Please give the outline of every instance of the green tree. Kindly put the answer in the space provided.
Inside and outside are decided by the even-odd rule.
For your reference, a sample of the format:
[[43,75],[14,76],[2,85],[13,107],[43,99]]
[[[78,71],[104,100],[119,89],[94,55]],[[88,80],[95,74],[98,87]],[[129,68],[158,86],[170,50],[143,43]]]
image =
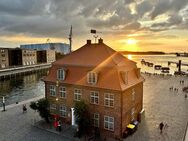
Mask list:
[[41,99],[36,102],[31,102],[30,107],[31,109],[36,110],[38,111],[40,116],[44,119],[45,119],[46,122],[49,123],[49,114],[50,116],[49,107],[49,103],[47,99],[43,98],[44,99]]
[[90,120],[88,107],[86,103],[82,100],[77,102],[76,102],[74,107],[74,111],[76,118],[76,123],[78,124],[80,136],[82,134],[88,133],[86,132],[90,130],[88,130],[90,127]]

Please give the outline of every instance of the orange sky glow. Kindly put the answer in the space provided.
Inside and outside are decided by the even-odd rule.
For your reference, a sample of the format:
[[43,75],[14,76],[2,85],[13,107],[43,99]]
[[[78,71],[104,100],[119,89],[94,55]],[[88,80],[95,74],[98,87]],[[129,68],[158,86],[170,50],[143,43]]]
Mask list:
[[4,1],[0,1],[0,47],[18,47],[22,44],[46,43],[49,38],[51,43],[56,42],[69,43],[68,38],[71,24],[73,28],[73,50],[77,49],[85,44],[87,39],[91,39],[94,44],[94,39],[90,32],[91,29],[96,29],[97,31],[98,38],[103,38],[105,43],[109,46],[118,51],[152,51],[175,52],[188,52],[188,1],[184,0],[121,0],[98,1],[86,2],[82,0],[73,0],[74,2],[67,0],[62,1],[40,0],[29,1],[19,0],[8,0]]

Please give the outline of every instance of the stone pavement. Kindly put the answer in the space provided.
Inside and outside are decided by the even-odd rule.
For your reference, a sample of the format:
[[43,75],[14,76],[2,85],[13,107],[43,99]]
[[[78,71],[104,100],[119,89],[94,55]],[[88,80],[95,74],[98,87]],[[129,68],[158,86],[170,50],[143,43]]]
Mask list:
[[[18,104],[10,105],[5,108],[8,109],[4,112],[1,112],[0,110],[0,141],[63,141],[70,141],[70,139],[64,137],[58,136],[56,134],[49,132],[44,131],[46,130],[42,130],[33,126],[33,123],[34,119],[40,120],[40,118],[38,115],[38,113],[35,113],[32,109],[28,108],[29,107],[29,103],[27,103],[31,101],[30,99],[29,101],[25,101]],[[23,103],[27,105],[28,110],[27,109],[27,113],[23,113],[22,110],[22,105]],[[37,100],[42,97],[39,97],[39,98],[35,98],[31,100]]]
[[[145,112],[142,117],[142,121],[139,125],[138,130],[132,135],[125,139],[125,141],[183,141],[184,134],[186,129],[186,125],[188,118],[188,109],[187,111],[188,103],[188,99],[184,99],[184,94],[181,89],[185,86],[188,86],[188,77],[170,76],[164,76],[144,75],[145,79],[144,88],[144,106]],[[68,133],[73,134],[70,128],[64,128],[67,129],[63,131],[67,132],[67,134],[61,135],[53,129],[49,131],[43,128],[38,128],[35,126],[33,126],[35,122],[41,120],[37,112],[35,112],[29,108],[28,109],[27,113],[22,114],[22,104],[27,102],[27,107],[29,107],[28,102],[33,101],[31,100],[22,103],[11,105],[6,107],[7,111],[3,112],[0,112],[0,141],[63,141],[69,141],[74,139],[65,136],[69,134]],[[167,123],[169,127],[161,134],[159,132],[158,126],[161,121]],[[173,86],[174,88],[178,88],[178,91],[170,90],[168,89]],[[184,86],[179,83],[180,79],[185,81]],[[32,100],[36,100],[38,99],[36,98]]]

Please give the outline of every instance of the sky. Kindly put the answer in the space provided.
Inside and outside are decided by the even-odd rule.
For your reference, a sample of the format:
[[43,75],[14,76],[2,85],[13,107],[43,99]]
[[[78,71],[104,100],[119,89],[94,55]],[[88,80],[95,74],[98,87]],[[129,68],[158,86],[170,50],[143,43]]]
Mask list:
[[188,0],[0,0],[0,47],[17,47],[21,44],[42,43],[46,43],[49,38],[51,42],[60,42],[69,43],[68,38],[71,24],[73,28],[73,48],[74,50],[84,45],[87,39],[91,39],[94,43],[94,38],[90,31],[92,29],[96,29],[97,31],[98,38],[103,38],[105,43],[109,46],[118,51],[153,51],[176,52],[188,52]]

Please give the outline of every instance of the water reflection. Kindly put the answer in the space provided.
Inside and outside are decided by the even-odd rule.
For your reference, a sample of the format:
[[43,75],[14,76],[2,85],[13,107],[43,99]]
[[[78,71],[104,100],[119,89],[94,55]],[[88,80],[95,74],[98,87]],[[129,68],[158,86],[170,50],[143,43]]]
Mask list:
[[0,81],[0,106],[2,106],[2,97],[5,96],[6,98],[6,105],[18,102],[25,100],[42,95],[44,95],[44,83],[41,81],[40,80],[41,77],[46,76],[47,72],[48,71],[42,71],[44,72],[39,72],[37,73],[19,76],[6,80],[4,80]]

